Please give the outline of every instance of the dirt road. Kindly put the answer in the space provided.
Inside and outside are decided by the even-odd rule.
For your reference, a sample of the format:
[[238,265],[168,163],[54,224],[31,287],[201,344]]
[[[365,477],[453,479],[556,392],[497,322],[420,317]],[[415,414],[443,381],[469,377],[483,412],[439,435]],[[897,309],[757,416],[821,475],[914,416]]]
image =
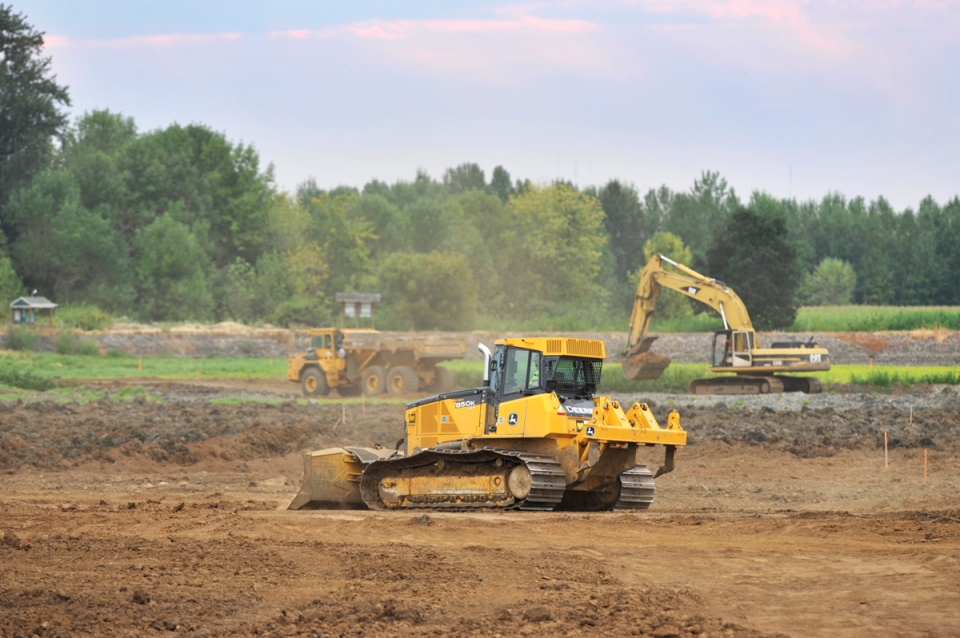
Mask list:
[[[106,400],[86,405],[47,402],[6,404],[0,414],[0,636],[151,635],[379,636],[384,635],[649,635],[653,636],[858,635],[949,636],[960,631],[960,436],[951,432],[953,412],[926,410],[912,415],[932,436],[927,486],[923,484],[922,435],[893,448],[888,469],[869,429],[891,425],[899,417],[856,410],[783,414],[737,409],[695,411],[685,423],[697,443],[681,452],[676,472],[658,479],[657,501],[644,513],[474,513],[289,512],[282,509],[296,491],[300,470],[299,449],[348,442],[370,444],[392,437],[402,412],[400,405],[211,404],[201,391],[176,391],[163,402]],[[789,425],[798,435],[786,443],[781,428]]]

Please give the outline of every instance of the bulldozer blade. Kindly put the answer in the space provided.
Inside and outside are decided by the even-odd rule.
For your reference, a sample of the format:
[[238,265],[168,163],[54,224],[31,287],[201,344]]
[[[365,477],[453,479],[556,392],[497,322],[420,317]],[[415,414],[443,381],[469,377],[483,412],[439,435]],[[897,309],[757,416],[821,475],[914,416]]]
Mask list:
[[659,379],[672,360],[668,358],[648,351],[630,355],[622,356],[620,360],[624,377],[633,380],[652,380]]
[[391,450],[354,447],[338,447],[303,453],[304,473],[301,488],[287,509],[291,510],[308,509],[366,509],[367,507],[360,495],[360,478],[366,466],[375,461],[392,455]]

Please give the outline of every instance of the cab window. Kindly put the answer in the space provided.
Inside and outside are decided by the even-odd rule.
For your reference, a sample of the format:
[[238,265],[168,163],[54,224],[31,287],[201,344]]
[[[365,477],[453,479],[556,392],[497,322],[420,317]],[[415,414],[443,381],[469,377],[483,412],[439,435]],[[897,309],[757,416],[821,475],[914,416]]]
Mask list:
[[521,393],[530,390],[538,390],[540,386],[540,366],[541,352],[513,348],[509,348],[506,353],[504,366],[503,387],[503,395],[509,395]]
[[324,335],[313,335],[311,339],[311,348],[316,349],[325,349],[329,350],[331,347],[331,338],[329,334]]

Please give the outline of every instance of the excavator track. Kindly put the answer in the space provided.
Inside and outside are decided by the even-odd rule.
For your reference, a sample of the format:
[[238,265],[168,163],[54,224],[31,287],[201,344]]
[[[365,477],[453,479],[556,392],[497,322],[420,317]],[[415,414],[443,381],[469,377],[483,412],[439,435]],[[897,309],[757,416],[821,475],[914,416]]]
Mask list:
[[360,481],[360,495],[371,509],[424,509],[469,510],[488,508],[531,510],[551,510],[561,501],[565,487],[565,477],[558,462],[553,459],[516,450],[487,447],[469,450],[438,448],[426,449],[408,457],[380,460],[370,464],[364,471]]
[[822,392],[822,385],[819,379],[812,377],[777,375],[740,374],[730,377],[715,377],[703,379],[695,379],[689,383],[689,393],[696,395],[758,394],[777,394],[785,392],[801,392],[811,394],[816,394]]
[[653,475],[645,465],[640,464],[621,474],[620,479],[621,483],[620,496],[614,507],[615,510],[640,509],[648,509],[654,500],[655,486]]

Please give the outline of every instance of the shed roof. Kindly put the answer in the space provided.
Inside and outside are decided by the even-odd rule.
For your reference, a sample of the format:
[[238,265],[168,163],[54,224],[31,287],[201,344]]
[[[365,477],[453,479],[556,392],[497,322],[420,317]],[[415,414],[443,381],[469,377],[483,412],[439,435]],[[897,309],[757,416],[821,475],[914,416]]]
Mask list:
[[41,296],[31,296],[27,297],[20,297],[13,302],[12,302],[10,307],[14,309],[30,308],[39,309],[52,309],[58,307],[58,304],[52,302],[46,298]]
[[337,302],[358,303],[376,303],[381,301],[381,293],[360,293],[338,292],[335,296]]

